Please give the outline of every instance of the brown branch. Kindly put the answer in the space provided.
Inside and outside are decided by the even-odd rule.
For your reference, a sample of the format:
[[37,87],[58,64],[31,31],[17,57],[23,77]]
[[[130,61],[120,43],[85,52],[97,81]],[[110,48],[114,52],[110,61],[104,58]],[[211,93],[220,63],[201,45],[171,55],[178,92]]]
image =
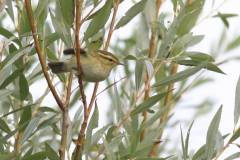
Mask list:
[[41,64],[44,75],[50,89],[58,105],[61,109],[63,112],[65,109],[65,107],[63,102],[62,101],[59,97],[51,81],[48,73],[47,70],[42,53],[38,39],[37,35],[34,33],[38,33],[36,31],[36,27],[32,17],[31,8],[29,1],[30,0],[25,0],[26,5],[26,9],[28,16],[31,27],[34,40],[35,44],[35,46],[40,63]]
[[68,114],[70,102],[71,90],[73,74],[70,71],[69,77],[67,90],[66,103],[65,101],[66,108],[63,112],[62,127],[62,133],[61,142],[61,146],[59,150],[60,160],[64,160],[65,158],[65,152],[67,144],[67,131],[69,126],[68,121]]

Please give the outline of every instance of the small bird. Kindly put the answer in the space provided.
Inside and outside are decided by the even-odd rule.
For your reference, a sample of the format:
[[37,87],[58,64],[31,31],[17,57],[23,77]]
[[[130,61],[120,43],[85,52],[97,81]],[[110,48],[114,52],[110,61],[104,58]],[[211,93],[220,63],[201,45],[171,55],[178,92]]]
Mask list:
[[[88,82],[97,82],[105,80],[110,74],[111,70],[116,66],[119,65],[123,65],[116,56],[109,52],[101,50],[83,49],[81,48],[80,52],[81,56],[81,67],[82,71],[81,76],[82,76],[82,80]],[[75,54],[75,50],[72,48],[63,51],[64,55],[71,55],[73,56],[69,59],[64,61],[47,60],[49,61],[48,65],[52,71],[53,73],[58,74],[69,72],[71,72],[75,74],[78,74],[77,58]]]

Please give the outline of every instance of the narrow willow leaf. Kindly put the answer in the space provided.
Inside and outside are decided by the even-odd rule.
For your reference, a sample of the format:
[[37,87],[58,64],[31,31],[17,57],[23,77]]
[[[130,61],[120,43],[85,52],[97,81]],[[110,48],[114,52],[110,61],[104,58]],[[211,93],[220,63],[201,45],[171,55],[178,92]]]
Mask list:
[[240,36],[238,37],[230,42],[231,43],[228,43],[226,50],[226,52],[230,51],[238,47],[239,47],[240,41]]
[[136,4],[129,9],[125,14],[126,15],[122,17],[117,24],[114,29],[115,29],[115,30],[120,28],[121,27],[122,27],[128,23],[133,18],[138,14],[143,11],[146,5],[147,0],[142,0]]
[[[4,69],[1,74],[0,83],[0,85],[4,82],[7,77],[9,77],[9,76],[11,73],[12,69],[12,65],[10,65]],[[2,99],[1,97],[0,99]]]
[[150,108],[151,107],[163,98],[169,93],[172,92],[172,91],[173,90],[169,91],[153,96],[149,98],[143,102],[133,110],[130,114],[131,116],[137,114],[138,114]]
[[144,14],[145,14],[147,24],[149,25],[152,21],[156,21],[157,16],[156,18],[157,10],[156,12],[157,8],[156,5],[156,1],[150,1],[148,0],[146,4],[146,6],[142,12]]
[[119,93],[117,88],[115,83],[114,88],[114,89],[116,104],[117,118],[117,122],[120,122],[121,118],[122,108],[122,106]]
[[[66,148],[68,152],[73,138],[73,126],[72,128],[73,125],[69,115],[69,112],[68,115],[68,123],[69,127],[67,129],[67,147]],[[62,134],[63,136],[63,133]]]
[[206,144],[206,148],[205,155],[207,156],[207,160],[208,160],[212,159],[212,156],[214,152],[214,148],[216,144],[217,137],[219,124],[220,123],[222,108],[222,106],[221,106],[216,113],[213,119],[212,120],[207,132]]
[[11,40],[14,36],[14,39],[12,41],[16,43],[16,45],[17,43],[19,47],[22,48],[22,45],[20,40],[16,37],[15,36],[14,34],[10,32],[6,29],[2,27],[0,27],[0,35],[4,36],[5,38],[10,39],[11,37]]
[[149,119],[144,126],[143,130],[144,129],[145,129],[150,126],[157,120],[159,120],[159,116],[160,118],[167,110],[172,104],[174,101],[173,99],[171,102],[166,105],[166,106],[162,108]]
[[37,128],[33,133],[34,134],[38,131],[39,131],[43,129],[49,125],[54,119],[54,118],[60,114],[61,113],[58,113],[54,115],[48,119],[43,121],[43,122],[39,124]]
[[20,75],[25,69],[28,65],[30,61],[29,61],[17,69],[7,78],[6,79],[1,85],[0,88],[0,90],[3,89],[8,85]]
[[102,136],[103,144],[104,144],[107,156],[107,159],[112,160],[116,160],[116,157],[112,149],[109,145],[105,138]]
[[13,153],[7,153],[0,155],[0,159],[3,160],[12,160],[16,155],[15,151],[11,152]]
[[216,144],[215,149],[217,153],[218,151],[218,153],[223,149],[224,145],[224,141],[220,131],[218,131],[216,142]]
[[182,132],[181,126],[180,124],[181,136],[181,142],[183,155],[183,159],[186,160],[187,158],[187,151],[184,149],[186,149],[184,145],[183,137]]
[[3,131],[7,133],[11,132],[11,131],[7,123],[1,118],[0,119],[0,127],[1,131]]
[[8,6],[6,9],[8,14],[9,14],[10,17],[13,22],[15,22],[13,9],[12,2],[11,0],[6,2],[6,6]]
[[145,63],[147,71],[149,77],[151,77],[154,71],[153,65],[152,64],[149,60],[145,60]]
[[192,37],[190,42],[189,43],[188,45],[187,43],[187,47],[191,47],[199,43],[204,39],[205,35],[197,35]]
[[86,144],[85,146],[86,150],[86,154],[85,155],[87,160],[88,158],[88,154],[90,150],[90,146],[92,135],[92,133],[93,129],[98,127],[98,117],[99,119],[98,107],[96,101],[95,102],[95,109],[88,125],[88,127],[86,133]]
[[235,127],[239,119],[240,113],[240,75],[239,78],[237,82],[235,94],[235,101],[234,116],[234,125]]
[[1,89],[0,92],[0,99],[2,100],[14,92],[14,90],[5,89]]
[[[95,146],[96,146],[98,141],[100,140],[101,136],[102,135],[103,135],[105,131],[106,131],[109,126],[110,125],[107,125],[105,126],[100,129],[95,133],[92,135],[90,147],[89,149],[91,149]],[[85,150],[82,152],[85,153]]]
[[46,158],[44,157],[46,157],[52,152],[50,151],[40,151],[42,152],[38,152],[25,158],[21,159],[22,160],[42,160]]
[[60,0],[60,3],[62,14],[66,21],[71,27],[72,24],[74,19],[75,7],[75,1],[73,0],[65,1],[67,0]]
[[153,28],[157,28],[161,29],[165,34],[167,31],[166,27],[160,22],[158,21],[153,21],[152,20],[151,25]]
[[134,160],[168,160],[166,159],[171,157],[159,158],[153,158],[147,157],[149,158],[137,158]]
[[51,11],[50,14],[53,26],[55,30],[55,31],[58,35],[68,48],[70,48],[72,45],[72,40],[71,35],[68,35],[68,33],[65,27],[64,26],[64,25],[57,21],[57,20],[53,15]]
[[192,33],[193,35],[192,31],[191,33],[188,33],[183,36],[177,40],[173,47],[176,48],[182,47],[183,46],[187,44],[191,41],[192,37]]
[[191,4],[192,5],[187,6],[186,10],[186,14],[179,27],[178,28],[177,35],[181,36],[187,34],[185,33],[189,33],[189,32],[194,26],[198,18],[198,17],[202,10],[204,3],[205,5],[205,0],[197,0],[195,1]]
[[175,74],[169,76],[155,83],[152,87],[155,87],[162,86],[174,83],[182,80],[194,74],[203,68],[207,65],[207,61],[195,67],[194,68],[179,72]]
[[45,143],[45,149],[46,151],[50,151],[50,154],[46,156],[51,160],[58,160],[59,158],[59,157],[56,152],[55,152],[53,148],[51,148],[51,146],[47,143]]
[[83,40],[84,41],[86,40],[97,33],[99,30],[103,28],[107,21],[110,15],[113,2],[111,1],[113,0],[108,0],[105,4],[93,18],[93,19],[90,23],[85,33]]
[[59,158],[57,154],[51,147],[48,143],[45,143],[45,150],[51,153],[46,156],[51,160],[58,160]]
[[30,120],[26,122],[17,127],[16,129],[9,133],[5,136],[0,138],[0,144],[4,142],[16,134],[17,132],[28,124]]
[[113,126],[109,128],[107,132],[106,139],[108,141],[112,140],[114,137],[112,133],[113,133],[116,128],[116,126]]
[[34,104],[28,105],[24,107],[22,107],[20,108],[7,113],[1,117],[4,117],[16,112],[26,109],[30,108],[31,107],[36,105],[36,103]]
[[231,143],[240,137],[240,126],[237,130],[236,132],[235,130],[235,132],[230,139],[228,143]]
[[[185,148],[186,154],[188,154],[188,150],[189,138],[191,129],[194,122],[195,121],[193,121],[190,126],[188,130],[187,135],[185,141]],[[189,154],[189,156],[190,156],[190,155]]]
[[165,59],[166,55],[167,56],[174,39],[178,28],[184,17],[185,13],[185,8],[183,2],[181,0],[179,1],[180,3],[180,8],[181,6],[179,14],[174,20],[168,30],[168,31],[165,36],[164,39],[163,39],[158,52],[158,57],[156,58],[163,60],[161,59]]
[[231,155],[224,159],[225,160],[230,160],[239,159],[240,155],[240,152],[236,152],[238,153],[235,153]]
[[37,8],[34,15],[35,19],[36,22],[38,18],[41,14],[46,8],[49,2],[49,0],[42,0],[38,2]]
[[83,109],[83,106],[81,105],[76,112],[72,121],[73,126],[72,126],[73,128],[78,119]]
[[44,112],[48,112],[59,113],[57,111],[50,107],[44,106],[40,107],[39,107],[38,111]]
[[12,53],[3,60],[1,64],[1,70],[3,70],[10,65],[12,65],[17,59],[23,55],[24,55],[30,52],[34,47],[34,45],[30,46],[29,46],[21,48]]
[[[29,107],[23,110],[19,124],[19,126],[25,123],[26,122],[27,122],[31,120],[32,111],[31,113],[31,108]],[[23,127],[23,128],[19,130],[19,133],[21,133],[28,127],[27,126]]]
[[20,143],[22,145],[27,139],[28,141],[28,139],[31,135],[33,131],[34,131],[37,126],[40,119],[39,117],[34,117],[30,122],[25,131],[23,135]]
[[60,38],[58,33],[54,32],[56,33],[52,33],[46,36],[44,41],[46,42],[45,48],[46,47],[47,47]]
[[[203,64],[203,63],[199,61],[187,60],[179,60],[175,62],[181,65],[190,66],[197,66],[201,64]],[[202,68],[206,68],[208,70],[223,74],[225,74],[222,70],[215,65],[211,63],[207,62],[207,65],[204,67]]]
[[[149,30],[148,25],[146,21],[146,17],[142,14],[141,13],[141,18],[139,26],[137,30],[137,33],[139,33],[136,37],[136,45],[137,49],[142,50],[142,51],[150,48]],[[138,55],[139,57],[139,54],[135,54]]]
[[33,147],[31,147],[24,155],[22,158],[26,158],[28,156],[32,155],[33,149]]
[[20,93],[20,100],[23,101],[25,100],[29,93],[29,88],[28,83],[24,75],[22,74],[20,74],[19,79],[19,85],[20,91],[19,89]]
[[214,58],[211,56],[207,54],[199,52],[193,51],[189,51],[191,52],[183,52],[185,53],[181,55],[183,56],[187,56],[191,58],[192,60],[197,61],[203,62],[209,59],[209,62],[215,62]]
[[138,130],[136,135],[133,135],[133,137],[132,141],[130,145],[130,157],[133,158],[134,158],[135,153],[139,142],[140,140],[140,138],[143,128],[144,125],[141,125],[139,129],[140,130]]
[[140,88],[142,80],[143,69],[144,65],[144,61],[142,60],[138,61],[137,60],[135,67],[135,79],[136,89],[137,93]]

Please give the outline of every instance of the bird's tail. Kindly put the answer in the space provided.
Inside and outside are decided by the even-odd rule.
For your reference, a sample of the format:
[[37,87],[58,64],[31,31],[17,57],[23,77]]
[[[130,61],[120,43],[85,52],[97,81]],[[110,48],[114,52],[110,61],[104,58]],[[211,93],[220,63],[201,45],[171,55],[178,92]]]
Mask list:
[[49,62],[48,65],[53,73],[57,74],[66,73],[64,72],[69,72],[68,67],[68,63],[66,62],[57,61],[48,59]]

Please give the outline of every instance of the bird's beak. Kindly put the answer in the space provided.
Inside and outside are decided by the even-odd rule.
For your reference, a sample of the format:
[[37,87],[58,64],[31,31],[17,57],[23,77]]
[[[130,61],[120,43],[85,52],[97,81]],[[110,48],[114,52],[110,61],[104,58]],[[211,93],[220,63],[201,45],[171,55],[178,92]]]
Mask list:
[[123,63],[119,62],[118,61],[117,65],[125,65]]

